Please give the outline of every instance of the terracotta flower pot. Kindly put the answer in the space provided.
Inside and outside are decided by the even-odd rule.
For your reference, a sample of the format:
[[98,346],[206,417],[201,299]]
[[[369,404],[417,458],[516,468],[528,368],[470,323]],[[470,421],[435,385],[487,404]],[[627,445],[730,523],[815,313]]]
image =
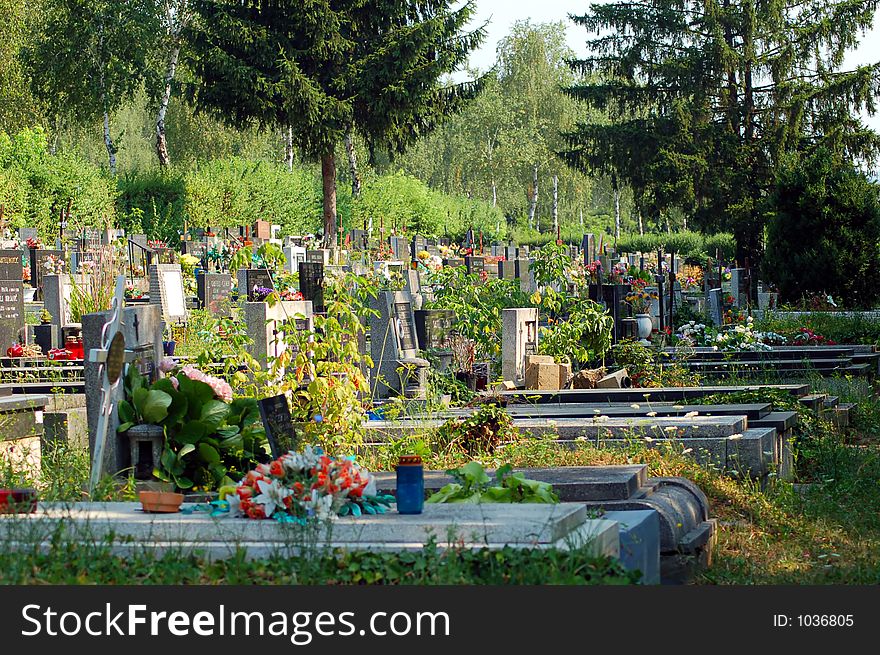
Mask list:
[[175,513],[180,511],[180,507],[184,499],[184,495],[179,493],[158,491],[140,491],[139,496],[144,512],[155,513]]

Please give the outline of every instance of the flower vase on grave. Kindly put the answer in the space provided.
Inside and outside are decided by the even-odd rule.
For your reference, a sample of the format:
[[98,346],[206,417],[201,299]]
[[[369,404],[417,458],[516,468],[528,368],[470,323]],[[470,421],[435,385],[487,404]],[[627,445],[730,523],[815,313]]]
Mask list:
[[163,341],[163,351],[164,355],[169,357],[173,356],[175,351],[176,345],[176,341],[171,340],[171,341]]
[[635,318],[637,322],[638,337],[642,342],[646,343],[651,334],[653,327],[651,315],[642,313],[643,314],[636,314]]

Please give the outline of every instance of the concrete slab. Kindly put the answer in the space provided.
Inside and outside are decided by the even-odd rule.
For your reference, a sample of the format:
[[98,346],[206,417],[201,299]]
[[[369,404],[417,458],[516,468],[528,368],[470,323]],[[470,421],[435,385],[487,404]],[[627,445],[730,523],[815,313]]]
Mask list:
[[204,513],[182,514],[146,514],[137,502],[111,503],[41,504],[35,515],[0,516],[0,537],[7,543],[41,541],[47,543],[53,532],[61,526],[70,540],[93,542],[112,534],[120,552],[136,549],[200,551],[209,557],[225,557],[244,547],[250,557],[264,557],[280,551],[297,551],[325,547],[358,550],[399,550],[420,549],[433,536],[440,545],[453,543],[470,547],[500,548],[504,546],[531,548],[561,548],[584,547],[594,553],[617,557],[619,553],[619,534],[616,522],[600,519],[590,519],[585,504],[563,503],[555,505],[523,504],[453,504],[427,505],[421,515],[401,515],[394,511],[381,515],[335,518],[330,522],[310,528],[268,520],[213,518]]
[[[550,483],[562,501],[624,500],[634,496],[647,482],[647,465],[623,465],[621,466],[600,466],[514,469],[525,474],[527,478]],[[425,491],[435,491],[452,482],[453,478],[440,471],[424,471]],[[374,474],[379,491],[395,494],[396,490],[396,472],[379,472]],[[489,476],[494,476],[494,471],[489,471]]]
[[619,526],[620,552],[620,562],[628,570],[636,570],[642,573],[641,583],[647,585],[660,584],[660,524],[658,512],[653,510],[631,510],[629,511],[612,511],[604,513],[603,518],[617,522]]
[[[661,438],[670,434],[683,438],[719,438],[741,433],[747,429],[747,418],[743,416],[647,417],[610,417],[597,414],[594,418],[514,419],[512,426],[525,435],[539,437],[555,436],[558,440],[593,439],[620,439],[650,437]],[[414,434],[436,430],[443,424],[443,420],[403,420],[399,421],[365,421],[366,434],[365,441],[369,443],[380,443]]]

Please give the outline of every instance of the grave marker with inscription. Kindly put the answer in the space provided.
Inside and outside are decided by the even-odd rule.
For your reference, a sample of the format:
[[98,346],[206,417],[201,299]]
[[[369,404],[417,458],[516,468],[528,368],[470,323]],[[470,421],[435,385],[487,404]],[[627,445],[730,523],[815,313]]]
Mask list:
[[258,405],[264,428],[273,459],[277,459],[285,453],[298,450],[298,440],[295,433],[295,429],[286,395],[282,394],[258,400]]
[[5,355],[5,349],[23,339],[24,335],[25,323],[23,284],[21,280],[0,280],[0,346]]
[[199,307],[208,311],[213,317],[228,317],[232,315],[231,303],[232,277],[225,273],[202,273],[197,278],[197,291],[199,302]]
[[162,318],[166,323],[181,323],[186,322],[187,312],[181,268],[176,264],[160,264],[151,266],[149,271],[150,281],[150,304],[159,305]]

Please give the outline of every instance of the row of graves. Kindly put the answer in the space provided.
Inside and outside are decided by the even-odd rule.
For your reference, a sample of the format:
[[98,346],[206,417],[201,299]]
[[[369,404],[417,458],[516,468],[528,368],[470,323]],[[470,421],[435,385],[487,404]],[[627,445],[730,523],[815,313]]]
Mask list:
[[[166,327],[183,322],[194,307],[246,322],[251,354],[263,365],[288,347],[281,332],[294,315],[296,329],[312,330],[315,315],[324,311],[323,278],[341,270],[400,274],[404,289],[379,293],[361,350],[371,355],[374,365],[367,373],[376,409],[365,423],[368,446],[436,429],[448,419],[470,415],[474,409],[449,407],[427,419],[419,416],[386,420],[381,413],[382,400],[399,395],[416,402],[424,397],[428,370],[450,366],[455,317],[450,311],[422,309],[431,288],[415,263],[424,252],[445,266],[464,266],[481,277],[519,280],[523,291],[535,291],[528,247],[497,244],[484,247],[471,231],[461,246],[442,239],[392,236],[374,241],[367,230],[353,230],[344,238],[345,252],[312,248],[306,238],[279,240],[285,256],[284,273],[298,272],[301,298],[268,304],[259,291],[274,288],[275,278],[265,269],[239,269],[234,280],[219,258],[211,256],[227,237],[211,229],[182,241],[181,251],[201,258],[195,298],[188,298],[180,265],[156,248],[129,237],[129,286],[136,274],[134,260],[145,263],[148,292],[141,298],[125,298],[125,283],[118,282],[113,310],[84,316],[80,327],[82,383],[61,396],[44,387],[3,385],[0,409],[17,427],[7,434],[24,459],[37,467],[41,450],[60,441],[90,449],[93,487],[102,473],[125,474],[132,469],[145,479],[162,453],[162,432],[119,432],[118,401],[124,396],[121,380],[130,366],[151,380],[160,377]],[[411,515],[388,510],[333,517],[328,547],[398,550],[418,548],[438,534],[470,546],[568,547],[585,543],[596,553],[619,557],[627,567],[642,571],[644,583],[683,581],[709,560],[718,529],[705,495],[693,482],[682,478],[650,478],[645,465],[525,469],[527,477],[551,484],[562,502],[555,505],[425,505],[423,513]],[[506,383],[495,392],[521,434],[573,446],[584,439],[606,448],[620,448],[636,437],[657,448],[674,441],[704,463],[733,471],[760,482],[792,474],[791,443],[797,432],[798,413],[774,407],[772,402],[696,404],[701,398],[740,394],[749,387],[716,386],[651,389],[649,403],[643,390],[628,388],[626,374],[613,374],[590,389],[571,389],[571,369],[537,355],[540,318],[535,308],[514,308],[504,312],[502,372],[474,369],[485,385],[500,375]],[[250,557],[265,556],[290,547],[289,528],[281,522],[196,513],[144,514],[139,503],[78,503],[71,506],[44,504],[30,517],[49,532],[59,521],[89,529],[89,539],[115,534],[119,550],[176,546],[224,558],[245,547]],[[588,235],[570,254],[611,273],[620,262],[652,273],[657,299],[648,312],[654,334],[670,324],[676,302],[710,303],[725,287],[709,278],[698,294],[680,284],[681,263],[672,255],[615,254]],[[615,340],[638,336],[638,321],[627,308],[628,284],[599,273],[589,293],[615,317]],[[294,430],[287,398],[276,396],[259,401],[264,428],[274,457],[280,457]],[[770,385],[823,416],[845,424],[850,408],[831,397],[809,393],[807,384]],[[397,494],[397,478],[391,471],[371,474],[377,499]],[[43,278],[43,303],[64,297],[63,281]],[[441,471],[425,471],[425,490],[436,491],[451,480]],[[249,240],[273,238],[272,231],[257,227],[232,236]],[[450,245],[456,245],[461,258],[448,254]]]

